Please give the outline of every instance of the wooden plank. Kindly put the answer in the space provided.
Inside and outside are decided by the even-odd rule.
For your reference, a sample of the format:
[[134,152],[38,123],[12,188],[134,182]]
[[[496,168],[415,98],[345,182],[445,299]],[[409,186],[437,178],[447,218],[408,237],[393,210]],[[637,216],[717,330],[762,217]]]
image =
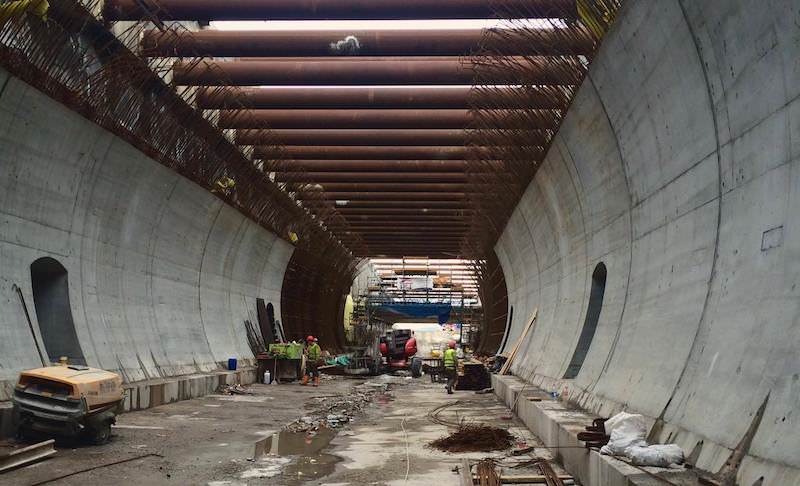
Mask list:
[[508,360],[504,364],[499,373],[501,375],[506,375],[510,370],[511,365],[529,332],[533,327],[538,315],[538,308],[535,308],[530,317],[526,327],[516,342],[511,354],[510,353]]
[[50,439],[12,452],[6,455],[0,456],[0,474],[13,469],[46,459],[56,454],[54,447],[54,440]]
[[545,461],[538,463],[538,465],[545,478],[546,484],[549,486],[565,486],[560,476],[556,474],[549,462]]

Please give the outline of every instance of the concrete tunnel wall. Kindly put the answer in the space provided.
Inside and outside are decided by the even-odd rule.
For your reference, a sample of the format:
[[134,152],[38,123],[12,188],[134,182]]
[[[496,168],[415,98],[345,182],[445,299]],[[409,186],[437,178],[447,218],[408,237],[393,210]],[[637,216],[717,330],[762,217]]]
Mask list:
[[214,370],[229,358],[252,359],[243,321],[250,320],[257,329],[256,297],[275,305],[276,316],[280,316],[280,295],[285,269],[294,247],[256,224],[202,188],[155,162],[127,143],[18,80],[0,70],[0,303],[0,400],[8,399],[19,370],[42,366],[14,284],[21,287],[38,336],[39,331],[31,287],[30,263],[46,255],[59,261],[68,271],[71,310],[82,351],[89,365],[121,372],[128,381]]
[[[652,439],[679,443],[703,470],[718,471],[743,438],[767,395],[769,400],[739,474],[740,484],[750,486],[763,476],[765,485],[800,484],[800,202],[800,6],[793,0],[737,0],[706,2],[683,0],[628,0],[603,44],[546,158],[496,245],[514,310],[507,350],[518,340],[534,307],[539,309],[538,322],[512,367],[513,373],[541,386],[568,388],[570,399],[606,417],[622,409],[645,414],[654,424]],[[580,335],[587,309],[593,270],[600,261],[609,268],[598,328],[582,368],[574,380],[562,380]]]

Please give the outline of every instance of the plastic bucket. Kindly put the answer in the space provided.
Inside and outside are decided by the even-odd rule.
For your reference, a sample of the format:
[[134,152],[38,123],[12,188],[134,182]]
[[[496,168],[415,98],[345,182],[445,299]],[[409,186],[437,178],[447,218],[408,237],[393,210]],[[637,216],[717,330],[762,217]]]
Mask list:
[[237,359],[235,358],[229,358],[228,361],[228,370],[234,371],[237,370]]

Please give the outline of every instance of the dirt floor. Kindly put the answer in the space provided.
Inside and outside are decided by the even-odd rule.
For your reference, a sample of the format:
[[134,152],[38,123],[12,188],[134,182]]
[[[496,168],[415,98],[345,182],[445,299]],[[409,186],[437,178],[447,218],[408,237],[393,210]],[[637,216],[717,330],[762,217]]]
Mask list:
[[[540,457],[550,458],[547,449],[535,449],[536,455],[512,456],[510,452],[448,454],[430,449],[426,444],[455,430],[452,425],[460,421],[481,422],[507,429],[517,437],[515,447],[542,445],[515,419],[508,419],[509,411],[491,394],[460,392],[447,396],[441,384],[432,384],[426,377],[419,379],[384,376],[367,380],[327,377],[319,388],[295,385],[251,385],[252,395],[214,395],[121,415],[109,445],[93,446],[60,440],[56,457],[0,476],[0,484],[28,485],[45,484],[72,485],[105,485],[109,484],[241,486],[250,485],[437,485],[459,484],[458,468],[463,458],[480,459],[492,457],[509,467]],[[517,474],[538,471],[529,466],[512,470]],[[319,419],[335,424],[336,428],[319,427]],[[0,448],[0,453],[18,445],[12,442]],[[46,481],[72,473],[78,473],[51,483]],[[84,472],[79,471],[102,465],[108,466]],[[130,459],[134,460],[114,465],[106,464]]]

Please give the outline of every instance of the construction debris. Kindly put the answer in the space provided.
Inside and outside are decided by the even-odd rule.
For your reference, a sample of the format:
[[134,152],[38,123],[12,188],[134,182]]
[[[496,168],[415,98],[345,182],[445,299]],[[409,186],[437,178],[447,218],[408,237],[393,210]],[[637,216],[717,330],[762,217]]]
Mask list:
[[461,423],[457,431],[447,436],[433,441],[428,444],[430,447],[447,452],[489,452],[509,449],[513,446],[515,437],[505,429],[484,425],[467,424]]
[[348,423],[357,415],[378,395],[384,394],[389,391],[389,382],[366,382],[355,387],[347,394],[323,396],[315,398],[318,402],[314,411],[310,414],[302,417],[286,425],[283,429],[295,432],[315,431],[322,427],[336,429]]
[[54,440],[52,439],[25,447],[0,456],[0,474],[13,469],[27,465],[49,458],[56,454],[54,447]]
[[218,392],[224,395],[251,395],[254,393],[249,389],[239,384],[234,384],[232,385],[224,385],[219,388]]
[[495,466],[496,466],[495,462],[490,459],[484,459],[477,464],[476,469],[477,480],[480,486],[500,486],[501,482]]

